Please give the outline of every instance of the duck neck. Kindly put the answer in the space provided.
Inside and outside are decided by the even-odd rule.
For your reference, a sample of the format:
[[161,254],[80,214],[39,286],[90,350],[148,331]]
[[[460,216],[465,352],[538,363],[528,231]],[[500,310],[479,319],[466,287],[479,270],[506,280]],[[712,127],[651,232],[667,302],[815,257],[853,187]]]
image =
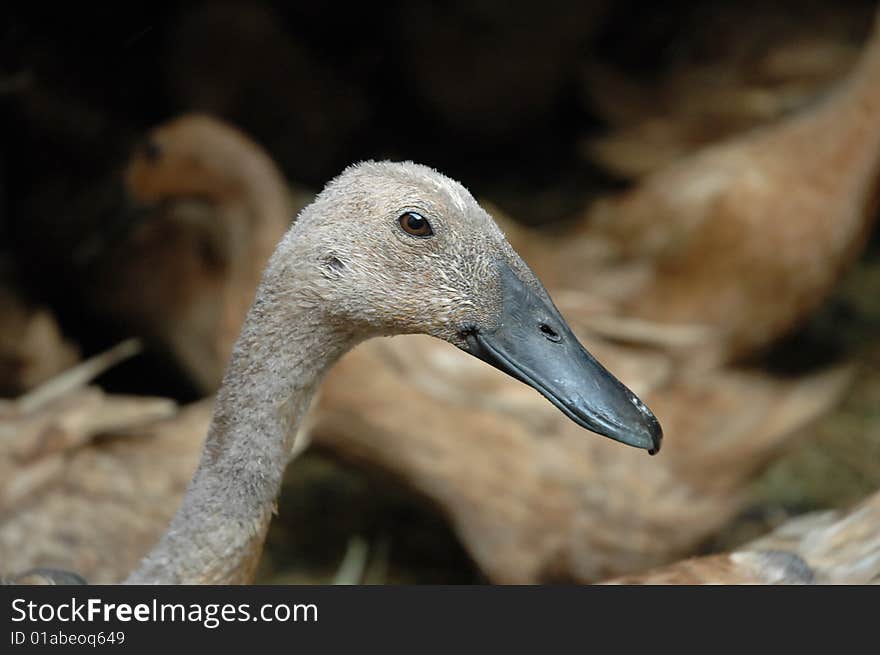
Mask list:
[[878,18],[855,67],[843,82],[812,112],[807,112],[794,128],[804,130],[808,137],[805,141],[809,146],[809,153],[802,153],[826,169],[834,172],[834,180],[846,179],[849,183],[873,186],[880,163],[880,51],[880,18]]
[[199,466],[167,533],[126,582],[131,584],[174,583],[224,584],[245,583],[252,579],[299,425],[326,370],[356,341],[354,337],[321,316],[318,304],[309,300],[303,291],[289,288],[298,275],[280,262],[291,260],[276,252],[269,264],[255,302],[242,329],[216,401],[215,410]]

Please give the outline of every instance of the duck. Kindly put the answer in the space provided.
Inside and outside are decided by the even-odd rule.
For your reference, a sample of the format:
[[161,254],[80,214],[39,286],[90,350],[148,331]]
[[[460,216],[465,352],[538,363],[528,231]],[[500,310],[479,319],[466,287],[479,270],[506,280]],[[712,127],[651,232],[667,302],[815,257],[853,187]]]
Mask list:
[[251,582],[299,426],[325,373],[347,350],[372,337],[421,332],[442,340],[536,389],[562,414],[580,427],[642,450],[659,451],[663,434],[659,423],[647,406],[594,358],[575,337],[540,282],[506,241],[494,222],[462,185],[430,168],[409,162],[364,162],[345,169],[299,215],[272,254],[238,338],[220,388],[198,467],[166,532],[125,581],[134,584],[195,583],[233,584]]
[[[58,583],[68,580],[65,572],[74,571],[92,582],[102,584],[118,583],[135,565],[165,527],[194,470],[211,413],[210,399],[182,407],[167,398],[108,393],[93,383],[96,377],[138,354],[144,347],[136,340],[128,340],[71,367],[12,400],[0,404],[0,555],[5,573],[35,571],[51,581],[51,570],[59,571]],[[14,575],[13,581],[31,580]]]
[[874,10],[869,4],[841,6],[798,5],[798,20],[791,20],[792,6],[783,3],[759,7],[695,7],[645,17],[646,30],[619,15],[610,28],[625,31],[627,47],[624,56],[659,48],[646,73],[635,75],[624,72],[624,67],[594,57],[583,64],[582,91],[585,105],[598,114],[607,129],[586,139],[578,146],[587,159],[607,172],[625,180],[635,180],[709,144],[788,115],[810,104],[851,69],[857,58]]
[[277,166],[264,149],[234,126],[207,114],[185,114],[152,129],[131,154],[122,173],[129,214],[135,217],[123,236],[94,258],[88,272],[89,306],[105,321],[115,322],[125,333],[140,335],[170,354],[202,395],[216,391],[242,320],[251,303],[262,269],[302,202],[304,192],[288,186]]
[[880,584],[880,491],[849,508],[811,512],[787,521],[767,535],[747,543],[733,552],[693,558],[644,573],[607,580],[605,584],[645,585],[650,584]]
[[[4,500],[0,515],[0,550],[3,572],[15,579],[24,572],[38,570],[74,573],[92,584],[119,584],[149,550],[167,526],[194,472],[213,408],[209,399],[178,407],[169,398],[104,395],[93,386],[67,398],[61,424],[49,424],[48,430],[59,429],[65,446],[54,452],[38,452],[25,467],[16,458],[11,480],[17,487]],[[114,422],[96,425],[87,433],[73,433],[63,420],[82,420],[84,408],[114,413]]]
[[863,251],[876,217],[875,202],[880,171],[880,124],[874,119],[880,109],[880,19],[875,17],[873,30],[852,72],[819,100],[790,115],[705,147],[645,176],[630,191],[592,203],[586,212],[555,234],[536,239],[534,233],[524,235],[534,249],[554,253],[533,262],[550,287],[580,291],[590,304],[604,309],[594,313],[593,330],[609,339],[639,341],[669,348],[696,365],[713,366],[755,358],[809,318],[834,289],[841,276]]

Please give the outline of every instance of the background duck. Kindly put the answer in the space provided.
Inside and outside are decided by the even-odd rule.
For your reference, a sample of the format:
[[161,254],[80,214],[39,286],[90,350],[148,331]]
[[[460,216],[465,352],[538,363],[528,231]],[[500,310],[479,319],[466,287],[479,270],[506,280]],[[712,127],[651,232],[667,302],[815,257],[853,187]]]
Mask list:
[[[610,59],[589,58],[583,62],[582,103],[597,112],[605,125],[599,133],[588,133],[580,145],[583,156],[609,173],[626,180],[636,180],[710,144],[791,114],[817,101],[829,86],[845,76],[857,60],[875,9],[870,3],[851,3],[845,8],[818,3],[798,4],[799,18],[792,20],[794,5],[741,3],[736,5],[689,4],[674,13],[645,7],[640,23],[626,22],[626,35],[617,33],[618,42],[629,42],[627,48],[613,47]],[[642,67],[633,67],[633,59],[651,62]]]
[[[165,353],[160,368],[168,369],[168,361],[176,361],[194,388],[189,397],[198,397],[216,389],[243,316],[250,304],[263,265],[299,207],[298,192],[288,188],[279,169],[261,146],[233,126],[203,114],[185,114],[134,138],[108,134],[115,151],[132,142],[130,150],[110,161],[89,162],[89,169],[99,169],[88,182],[77,186],[66,176],[50,169],[49,191],[26,204],[10,222],[17,279],[35,304],[48,304],[57,315],[67,338],[79,342],[87,354],[97,353],[129,335],[143,336],[152,354]],[[67,190],[63,195],[52,193],[53,185]],[[168,377],[180,377],[179,371],[163,372]],[[74,170],[79,162],[67,163]]]
[[[583,225],[551,236],[504,222],[508,237],[549,281],[562,308],[582,330],[581,337],[620,371],[624,380],[656,406],[675,452],[665,451],[660,466],[646,468],[637,460],[606,468],[601,444],[566,446],[550,416],[546,423],[518,391],[428,342],[407,344],[365,344],[328,377],[315,443],[355,461],[390,470],[447,512],[471,555],[493,581],[531,582],[552,579],[597,580],[612,571],[638,570],[694,549],[742,508],[744,487],[767,461],[840,398],[853,371],[843,367],[798,378],[779,377],[762,370],[724,369],[691,372],[697,343],[715,363],[764,347],[810,313],[828,294],[840,272],[862,247],[872,218],[871,201],[877,176],[878,128],[869,109],[877,102],[878,38],[872,37],[854,74],[824,102],[797,115],[699,153],[660,171],[612,205],[622,218],[618,225],[609,212],[606,226]],[[627,270],[609,257],[609,235],[623,241],[641,229],[649,249],[625,251]],[[612,340],[686,348],[687,357],[669,356],[644,348],[617,348],[598,335]],[[403,409],[388,401],[416,386],[431,401]],[[511,413],[503,418],[490,415],[467,394],[488,388],[488,406]],[[458,413],[469,413],[471,430],[450,427]],[[448,450],[473,452],[461,461],[442,454]],[[743,281],[734,267],[744,265],[755,279]],[[616,304],[622,296],[635,308],[629,315]],[[520,480],[515,490],[504,491],[504,479]],[[822,148],[821,156],[804,157],[803,150]],[[643,320],[612,320],[612,313]],[[420,352],[417,371],[407,364]],[[369,371],[369,380],[356,377],[358,370]],[[599,479],[602,492],[588,492]],[[752,289],[765,283],[763,296]],[[770,237],[783,240],[766,248]],[[814,228],[810,239],[799,231]]]
[[880,493],[876,493],[851,508],[811,513],[790,520],[766,536],[749,543],[732,553],[692,559],[638,575],[626,576],[607,582],[616,584],[880,584]]
[[[880,165],[880,124],[875,118],[880,107],[880,34],[875,28],[857,65],[847,78],[822,99],[795,114],[695,152],[643,178],[633,190],[594,205],[582,222],[538,243],[531,233],[523,236],[533,249],[553,253],[552,257],[533,256],[536,267],[552,286],[581,290],[587,278],[592,303],[604,303],[605,310],[592,324],[607,337],[641,339],[688,349],[688,358],[695,361],[698,348],[709,362],[737,360],[764,348],[803,322],[826,299],[844,271],[862,251],[876,214],[875,198]],[[623,320],[609,320],[610,312]]]
[[108,394],[89,384],[93,378],[139,351],[138,343],[130,341],[72,367],[0,408],[0,549],[4,574],[20,573],[36,567],[51,567],[80,573],[93,583],[117,583],[137,563],[167,524],[194,470],[210,416],[211,401],[180,409],[169,399]]
[[[94,253],[85,272],[88,306],[105,321],[115,323],[120,333],[142,335],[167,351],[202,389],[215,390],[268,257],[288,225],[294,202],[277,168],[259,146],[233,127],[203,115],[186,115],[158,127],[134,150],[124,170],[128,205],[137,209],[135,218],[111,245]],[[85,366],[87,378],[67,371],[59,379],[77,382],[50,395],[50,401],[10,403],[4,423],[3,490],[0,494],[0,549],[6,574],[44,565],[77,572],[93,583],[118,583],[130,572],[166,527],[194,471],[211,416],[212,399],[178,409],[172,400],[107,395],[97,387],[81,387],[121,358],[102,354]],[[75,361],[50,316],[47,312],[4,314],[4,323],[18,352],[48,330],[46,342],[31,354],[45,375],[21,378],[30,385],[49,377],[48,390],[60,388],[53,377]],[[26,340],[21,326],[11,318],[29,315]],[[48,322],[42,333],[32,327]],[[33,398],[46,398],[39,389]]]
[[251,303],[262,269],[296,211],[296,203],[276,165],[260,146],[234,127],[205,115],[184,115],[154,129],[132,155],[123,173],[128,201],[138,209],[139,216],[124,236],[104,252],[90,270],[90,303],[106,320],[114,320],[130,332],[148,337],[170,351],[203,393],[216,390],[244,316]]
[[[843,366],[794,378],[776,377],[764,371],[721,369],[683,375],[673,360],[662,353],[640,352],[607,343],[574,325],[583,342],[655,410],[666,432],[664,452],[650,460],[612,451],[605,444],[585,441],[541,404],[541,397],[493,372],[473,365],[458,353],[430,340],[414,337],[364,344],[344,358],[325,380],[312,434],[314,445],[360,465],[390,473],[443,510],[470,555],[490,580],[508,583],[533,583],[564,579],[587,583],[628,571],[636,571],[687,555],[734,517],[746,501],[745,487],[768,461],[838,401],[852,378],[852,367]],[[398,403],[398,398],[417,392],[419,403]],[[560,311],[569,314],[563,297]]]

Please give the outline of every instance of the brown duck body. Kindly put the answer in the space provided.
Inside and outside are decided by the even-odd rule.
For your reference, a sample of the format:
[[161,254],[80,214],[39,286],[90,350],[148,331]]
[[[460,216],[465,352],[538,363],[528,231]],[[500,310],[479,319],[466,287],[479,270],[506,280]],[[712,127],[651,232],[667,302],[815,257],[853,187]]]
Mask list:
[[[585,155],[614,174],[629,179],[639,178],[707,145],[797,111],[815,101],[832,83],[844,77],[857,60],[875,8],[866,3],[841,6],[782,2],[761,6],[757,12],[754,6],[694,6],[674,15],[666,11],[660,21],[668,26],[674,20],[676,39],[675,52],[661,52],[650,73],[634,76],[615,67],[591,60],[585,67],[586,93],[609,130],[588,139],[583,145]],[[635,25],[627,36],[638,44],[646,35]],[[792,20],[792,8],[798,10],[797,20]],[[643,25],[653,24],[648,15]],[[657,35],[657,25],[648,30]]]
[[[760,371],[717,370],[681,375],[675,362],[664,354],[639,352],[609,344],[583,330],[580,335],[591,351],[614,367],[624,381],[654,408],[666,431],[664,451],[655,459],[615,450],[613,444],[586,440],[535,393],[427,338],[410,337],[364,344],[342,359],[325,380],[311,435],[314,443],[348,460],[387,471],[430,500],[447,515],[466,549],[491,580],[503,583],[532,583],[562,580],[589,582],[678,560],[735,517],[746,501],[744,487],[770,458],[839,400],[853,373],[847,366],[796,379],[775,378]],[[401,404],[398,399],[415,394],[419,402]]]
[[181,410],[169,399],[110,395],[87,383],[96,376],[139,350],[137,342],[128,341],[70,368],[16,399],[0,404],[0,556],[5,574],[14,574],[40,567],[76,571],[95,582],[117,582],[146,551],[167,520],[192,473],[210,413],[210,402]]
[[[105,396],[96,389],[88,389],[86,393],[101,404],[87,403],[81,392],[69,397],[69,421],[82,421],[83,412],[118,411],[127,404],[138,404],[137,413],[116,427],[106,426],[82,441],[52,452],[33,453],[30,461],[23,463],[16,453],[4,453],[3,459],[12,466],[0,503],[0,549],[4,573],[11,574],[43,566],[78,573],[92,584],[115,584],[122,581],[154,544],[169,522],[195,469],[208,426],[213,405],[209,400],[177,411],[171,401],[150,398],[153,408],[144,405],[148,401]],[[46,426],[58,438],[67,426],[63,424]]]
[[752,542],[733,553],[693,559],[641,574],[619,578],[608,582],[619,584],[777,584],[781,583],[858,584],[880,584],[880,493],[876,493],[849,509],[816,512],[790,520],[766,536]]
[[[666,327],[691,328],[692,338],[683,341],[691,358],[698,345],[711,362],[730,361],[756,352],[797,326],[826,298],[842,273],[863,248],[875,216],[880,157],[880,34],[872,35],[857,66],[845,80],[814,105],[793,115],[691,154],[643,178],[634,189],[614,199],[597,203],[574,235],[534,245],[556,255],[535,259],[535,268],[555,287],[580,288],[587,279],[589,293],[602,299],[608,312]],[[610,338],[626,337],[617,321],[592,326]]]
[[[635,190],[598,208],[577,233],[553,237],[510,226],[508,237],[548,283],[567,315],[577,317],[583,338],[655,407],[665,427],[669,446],[656,463],[626,456],[611,461],[602,443],[577,443],[566,436],[568,427],[526,400],[529,393],[429,342],[366,344],[346,358],[327,380],[315,441],[343,455],[391,470],[446,510],[470,552],[495,581],[528,582],[562,578],[589,581],[681,557],[736,514],[745,484],[776,451],[840,399],[850,373],[840,368],[797,379],[776,378],[764,372],[709,367],[762,349],[803,320],[826,298],[840,274],[861,250],[870,227],[880,159],[880,124],[875,119],[880,101],[880,38],[873,36],[854,72],[819,105],[691,156],[646,178]],[[603,339],[672,346],[670,356],[640,348],[617,348]],[[419,387],[423,401],[406,408],[392,401]],[[507,410],[504,417],[489,412],[488,407]]]
[[689,559],[648,573],[625,576],[607,581],[601,584],[645,585],[741,585],[760,584],[764,585],[787,584],[813,584],[815,580],[812,570],[800,557],[792,553],[773,551],[764,551],[752,552],[741,552]]

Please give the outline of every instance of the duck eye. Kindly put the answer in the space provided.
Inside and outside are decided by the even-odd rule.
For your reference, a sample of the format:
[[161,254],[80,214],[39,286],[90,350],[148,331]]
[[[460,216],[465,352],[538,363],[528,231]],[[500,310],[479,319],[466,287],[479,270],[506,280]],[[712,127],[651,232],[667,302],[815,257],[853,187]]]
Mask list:
[[162,156],[162,148],[155,140],[150,139],[143,143],[141,147],[143,154],[148,161],[155,162]]
[[402,229],[407,233],[413,236],[422,237],[432,237],[434,233],[428,220],[424,218],[420,213],[409,211],[404,213],[399,217],[398,221]]

